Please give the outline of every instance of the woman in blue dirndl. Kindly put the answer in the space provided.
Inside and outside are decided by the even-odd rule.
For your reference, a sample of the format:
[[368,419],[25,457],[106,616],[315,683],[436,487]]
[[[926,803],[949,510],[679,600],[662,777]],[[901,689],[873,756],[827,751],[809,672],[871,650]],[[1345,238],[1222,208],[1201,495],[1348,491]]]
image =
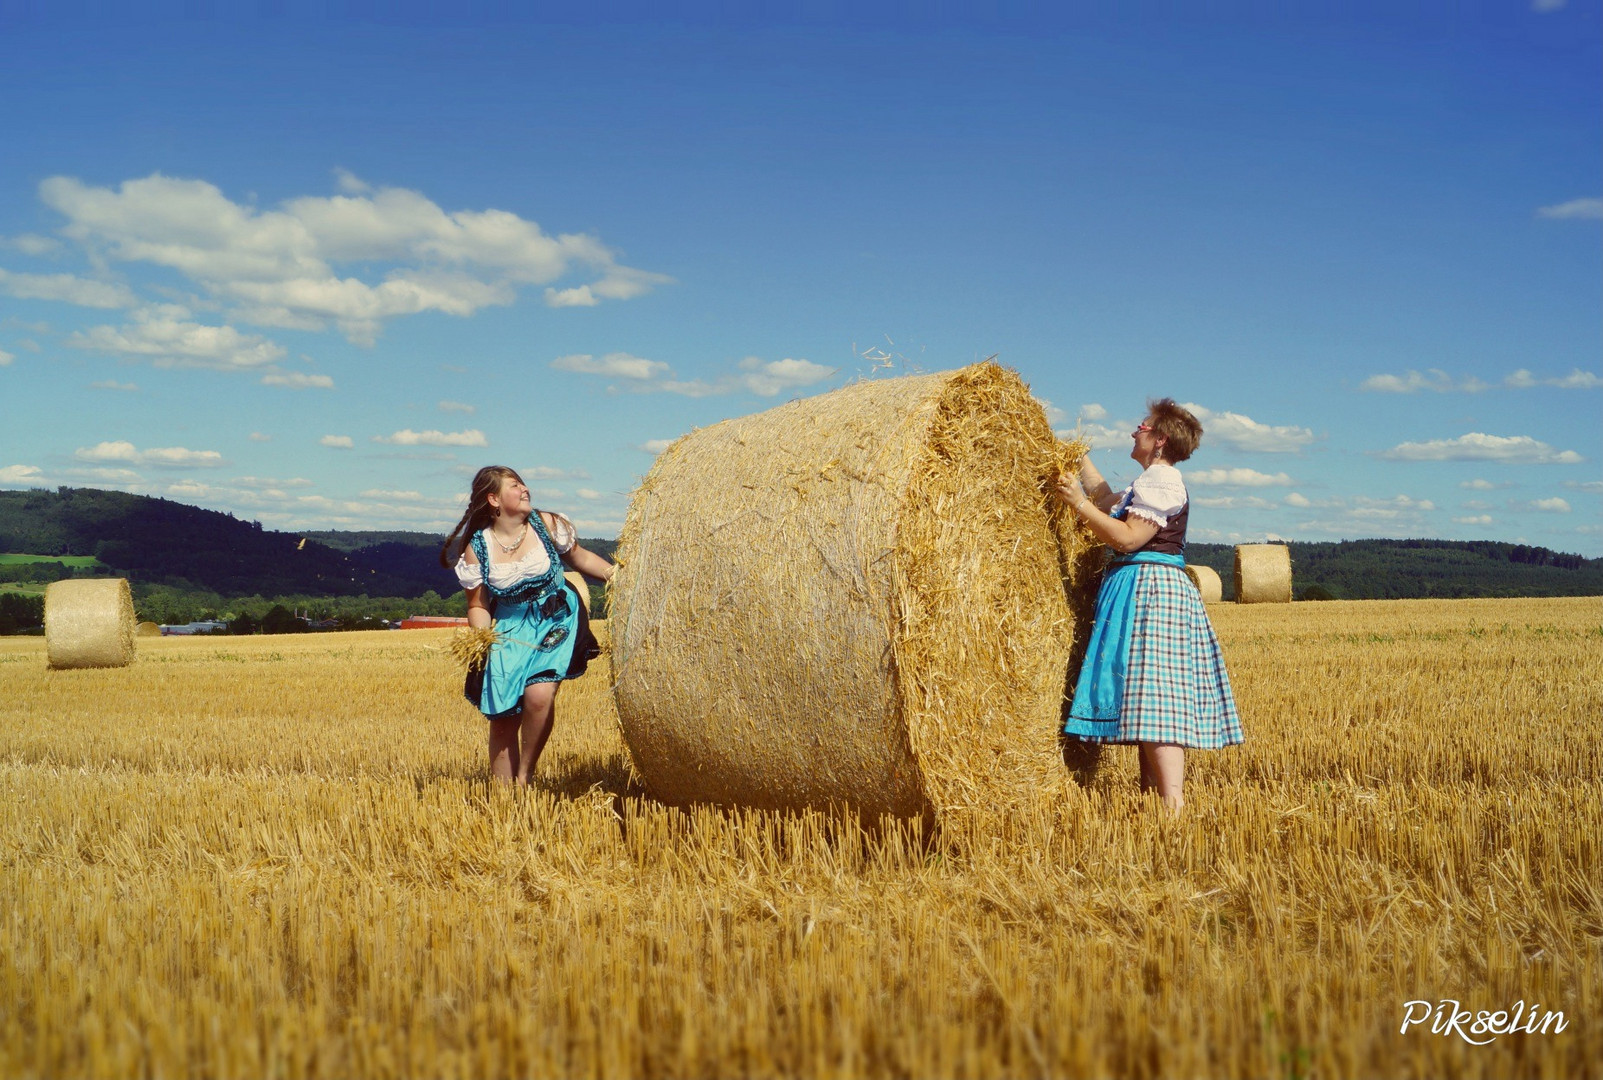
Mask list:
[[[494,629],[498,637],[483,668],[469,672],[463,692],[489,721],[489,754],[492,777],[526,786],[554,724],[556,692],[562,681],[580,676],[598,652],[583,602],[563,576],[564,565],[605,582],[613,577],[614,565],[578,544],[572,522],[562,514],[533,510],[527,487],[513,469],[489,465],[474,476],[467,510],[441,549],[441,563],[453,568],[467,595],[469,626]],[[461,546],[454,567],[449,557]]]
[[1135,743],[1139,746],[1142,791],[1156,791],[1173,811],[1183,807],[1184,748],[1214,749],[1243,742],[1243,735],[1219,644],[1199,594],[1184,571],[1183,549],[1190,501],[1176,463],[1186,461],[1201,441],[1202,426],[1191,413],[1167,398],[1150,403],[1146,420],[1134,430],[1131,456],[1144,470],[1124,492],[1115,494],[1088,459],[1077,477],[1060,478],[1055,492],[1096,535],[1116,551],[1098,595],[1093,628],[1064,729],[1065,736],[1096,743]]

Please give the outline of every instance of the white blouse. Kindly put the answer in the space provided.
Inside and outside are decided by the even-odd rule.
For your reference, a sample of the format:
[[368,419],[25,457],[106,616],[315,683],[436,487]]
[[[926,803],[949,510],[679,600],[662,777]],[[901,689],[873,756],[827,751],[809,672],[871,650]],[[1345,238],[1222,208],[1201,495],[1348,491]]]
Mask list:
[[[538,536],[531,535],[527,551],[519,559],[509,562],[498,562],[492,557],[489,569],[489,582],[497,589],[508,589],[523,580],[544,574],[550,566],[550,561]],[[555,524],[550,530],[551,540],[559,554],[569,552],[576,543],[576,534],[572,521],[561,513],[551,512]],[[467,563],[465,556],[468,549],[464,546],[464,551],[454,568],[458,581],[465,590],[477,587],[483,583],[479,565]],[[494,539],[488,538],[486,548],[494,548]],[[531,523],[530,532],[535,532]]]
[[1155,463],[1142,472],[1124,492],[1114,509],[1127,508],[1126,520],[1131,515],[1138,516],[1162,528],[1171,516],[1179,512],[1184,506],[1188,497],[1179,469],[1166,463]]

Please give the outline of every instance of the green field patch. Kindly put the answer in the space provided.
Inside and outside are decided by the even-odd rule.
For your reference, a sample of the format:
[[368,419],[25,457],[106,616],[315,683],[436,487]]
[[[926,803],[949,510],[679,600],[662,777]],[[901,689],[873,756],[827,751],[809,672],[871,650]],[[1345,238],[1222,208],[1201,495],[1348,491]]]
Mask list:
[[14,565],[45,562],[56,562],[72,568],[89,568],[101,566],[100,560],[93,556],[56,556],[10,553],[12,554],[0,554],[0,565]]

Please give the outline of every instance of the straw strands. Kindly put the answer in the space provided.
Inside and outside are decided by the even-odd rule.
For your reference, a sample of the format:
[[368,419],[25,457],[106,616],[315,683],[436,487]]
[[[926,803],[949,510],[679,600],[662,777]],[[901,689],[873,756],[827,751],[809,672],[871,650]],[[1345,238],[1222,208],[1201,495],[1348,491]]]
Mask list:
[[[514,792],[486,781],[484,721],[451,680],[445,630],[148,640],[130,668],[50,673],[43,639],[0,637],[0,1077],[257,1076],[995,1077],[1590,1076],[1603,1056],[1603,899],[1595,873],[1603,854],[1603,677],[1596,597],[1227,605],[1212,610],[1249,735],[1242,747],[1187,757],[1187,813],[1175,821],[1136,791],[1135,748],[1111,747],[1107,783],[1036,794],[1023,811],[989,812],[931,841],[915,820],[865,832],[836,816],[663,807],[632,784],[604,667],[562,686],[556,727],[531,790]],[[1417,1026],[1399,1035],[1404,1001],[1444,997],[1475,1011],[1537,1005],[1566,1014],[1564,1034],[1509,1034],[1479,1046]],[[986,843],[954,847],[950,832],[989,833]]]
[[1207,565],[1189,564],[1184,567],[1185,572],[1199,592],[1204,603],[1219,603],[1222,598],[1222,582],[1217,572]]
[[136,629],[136,637],[157,637],[161,636],[161,629],[160,625],[152,621],[145,620],[138,623]]
[[1055,738],[1077,610],[1089,612],[1096,583],[1081,569],[1089,542],[1064,521],[1045,491],[1051,478],[1076,464],[1085,447],[1057,443],[1038,403],[1015,374],[987,362],[949,373],[870,381],[693,432],[666,449],[632,501],[620,544],[611,622],[618,713],[635,766],[654,795],[675,805],[702,802],[770,808],[851,806],[865,816],[951,814],[1008,803],[1008,793],[1064,782]]
[[1257,544],[1253,545],[1239,545],[1235,548],[1234,577],[1235,601],[1240,604],[1289,602],[1292,598],[1292,574],[1289,547],[1284,544]]
[[47,587],[45,599],[45,628],[50,667],[56,669],[123,667],[134,661],[136,619],[127,579],[70,579],[53,582]]
[[583,575],[575,571],[567,571],[564,575],[565,579],[575,592],[586,613],[590,613],[590,601],[589,586]]

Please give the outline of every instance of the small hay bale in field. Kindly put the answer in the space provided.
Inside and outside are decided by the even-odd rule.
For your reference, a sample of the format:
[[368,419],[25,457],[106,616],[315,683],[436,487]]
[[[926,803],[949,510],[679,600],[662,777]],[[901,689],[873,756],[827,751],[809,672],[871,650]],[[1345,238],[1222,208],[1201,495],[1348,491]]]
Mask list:
[[1222,601],[1222,582],[1219,574],[1210,567],[1204,565],[1188,564],[1183,568],[1199,592],[1204,603],[1217,603]]
[[161,636],[161,629],[160,625],[152,621],[145,620],[138,623],[136,629],[136,637],[157,637]]
[[124,579],[69,579],[53,582],[47,588],[45,598],[45,627],[49,668],[55,669],[125,667],[135,658],[135,615],[128,582]]
[[1282,544],[1255,544],[1251,545],[1238,545],[1235,549],[1234,574],[1235,599],[1237,603],[1284,603],[1292,600],[1292,576],[1289,546]]
[[663,452],[631,502],[620,545],[609,623],[616,698],[625,741],[648,790],[666,802],[785,808],[850,806],[866,818],[988,810],[1064,778],[1057,737],[1076,610],[1095,583],[1079,573],[1094,542],[1070,525],[1047,490],[1056,473],[1079,464],[1086,447],[1056,442],[1041,407],[1017,375],[989,362],[948,373],[866,381],[690,433]]
[[575,571],[567,571],[564,575],[565,579],[577,593],[586,613],[590,612],[590,596],[588,583],[582,575]]

